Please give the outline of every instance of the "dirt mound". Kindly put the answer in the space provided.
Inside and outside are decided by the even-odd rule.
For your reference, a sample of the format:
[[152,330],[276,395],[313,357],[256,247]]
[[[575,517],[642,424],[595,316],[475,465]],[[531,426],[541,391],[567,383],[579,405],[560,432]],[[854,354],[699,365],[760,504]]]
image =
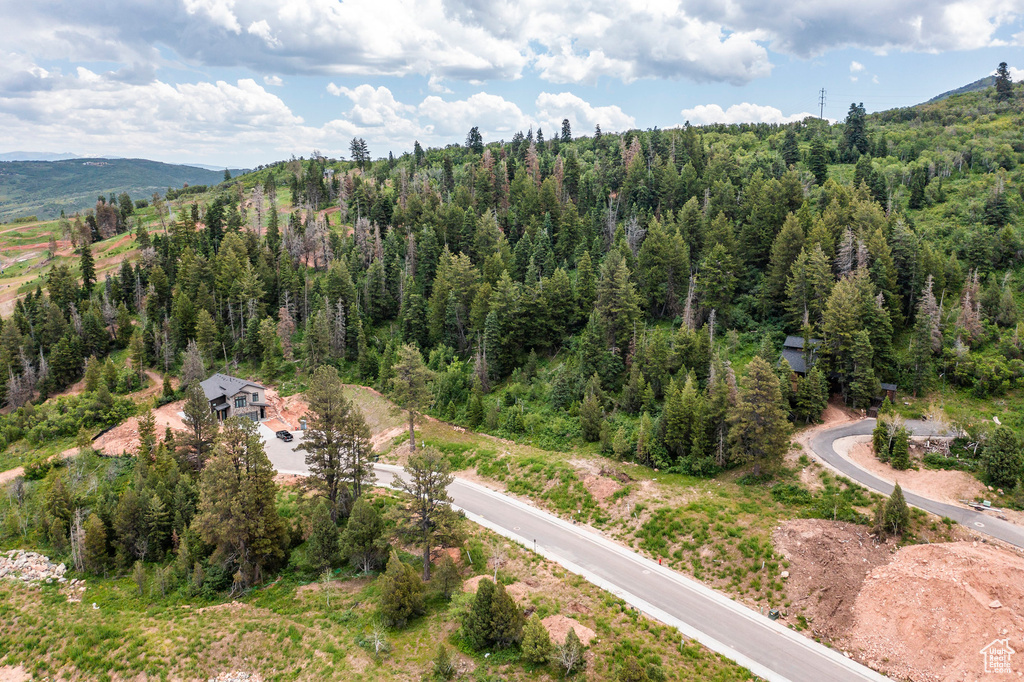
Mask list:
[[854,604],[866,576],[873,569],[888,562],[892,557],[893,545],[876,542],[865,527],[847,523],[822,520],[801,519],[786,522],[774,532],[773,539],[777,551],[787,559],[789,576],[786,580],[786,592],[791,602],[788,612],[788,622],[796,623],[799,616],[805,617],[813,634],[833,640],[842,636],[850,629],[854,621]]
[[596,637],[596,632],[573,619],[559,614],[546,617],[541,621],[551,637],[552,643],[558,645],[564,643],[569,630],[574,630],[577,636],[584,645],[589,645]]
[[891,562],[872,571],[856,601],[855,623],[848,642],[851,652],[872,666],[896,678],[947,682],[989,679],[981,650],[996,639],[1009,639],[1009,647],[1024,652],[1024,556],[985,544],[957,542],[943,544],[910,546],[899,550]]
[[305,415],[308,410],[308,406],[302,394],[297,394],[282,398],[277,391],[271,388],[266,389],[266,399],[270,406],[269,412],[286,425],[282,428],[289,430],[297,430],[300,425],[300,421]]
[[834,441],[834,448],[838,454],[845,457],[867,471],[889,482],[898,481],[903,489],[931,499],[957,505],[960,499],[973,499],[977,496],[986,496],[986,487],[969,473],[960,471],[923,469],[898,471],[875,457],[871,445],[871,436],[865,435],[842,438]]
[[24,667],[20,666],[0,666],[0,682],[27,682],[32,679]]
[[[93,448],[109,456],[118,456],[125,453],[137,454],[139,446],[138,423],[138,417],[132,417],[102,435],[93,442]],[[179,413],[183,407],[184,401],[176,401],[153,410],[156,428],[156,437],[161,440],[167,427],[175,431],[185,431],[185,426]]]

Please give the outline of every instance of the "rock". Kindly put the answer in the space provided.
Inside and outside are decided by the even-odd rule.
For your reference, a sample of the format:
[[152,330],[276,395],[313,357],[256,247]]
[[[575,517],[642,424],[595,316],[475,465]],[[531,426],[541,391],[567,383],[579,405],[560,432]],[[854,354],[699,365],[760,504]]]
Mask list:
[[989,607],[990,608],[994,609],[998,609],[1002,607],[1002,606],[1001,602],[997,599],[990,602]]
[[785,570],[781,572],[781,576],[784,580],[785,579],[789,578],[790,575],[789,571],[785,571]]

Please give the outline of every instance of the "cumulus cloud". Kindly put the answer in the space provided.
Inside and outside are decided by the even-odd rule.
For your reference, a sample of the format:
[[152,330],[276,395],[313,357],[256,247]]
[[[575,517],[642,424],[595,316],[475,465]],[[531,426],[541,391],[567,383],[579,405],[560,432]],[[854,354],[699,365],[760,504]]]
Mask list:
[[263,81],[265,85],[278,87],[283,85],[283,81],[279,76],[273,75],[275,76],[264,76]]
[[684,109],[680,112],[683,119],[694,125],[704,125],[716,123],[732,124],[747,123],[766,123],[781,124],[795,122],[814,115],[807,112],[789,115],[784,115],[781,110],[774,107],[749,103],[744,103],[733,105],[724,110],[720,105],[715,104],[701,105],[688,109]]
[[269,24],[264,18],[258,21],[254,21],[248,26],[247,31],[250,35],[254,35],[262,39],[267,46],[272,48],[281,46],[281,42],[273,35]]
[[538,122],[548,127],[553,132],[560,131],[562,119],[568,119],[575,134],[589,134],[597,125],[601,125],[603,130],[607,132],[628,130],[636,126],[635,118],[627,114],[618,106],[594,106],[574,94],[567,92],[555,93],[540,93],[535,103]]
[[[632,128],[635,120],[616,106],[595,106],[570,92],[541,93],[535,101],[535,110],[528,112],[501,96],[482,91],[458,100],[430,94],[418,102],[402,102],[388,87],[363,84],[352,88],[331,83],[326,90],[337,98],[326,121],[307,122],[267,87],[282,83],[277,76],[264,76],[264,84],[249,78],[174,84],[157,79],[134,81],[80,67],[66,74],[45,69],[27,61],[0,63],[0,148],[17,148],[30,138],[37,149],[65,149],[68,139],[75,140],[77,154],[158,157],[165,160],[198,161],[252,165],[317,149],[334,156],[348,155],[348,141],[357,136],[367,139],[373,155],[411,150],[415,140],[426,146],[440,146],[463,138],[470,127],[479,126],[485,140],[510,139],[514,132],[543,124],[553,135],[564,117],[583,130],[599,122],[605,130]],[[23,88],[10,88],[6,85],[19,78],[25,81]]]
[[849,69],[851,73],[857,73],[862,71],[865,69],[864,65],[856,61],[851,61]]

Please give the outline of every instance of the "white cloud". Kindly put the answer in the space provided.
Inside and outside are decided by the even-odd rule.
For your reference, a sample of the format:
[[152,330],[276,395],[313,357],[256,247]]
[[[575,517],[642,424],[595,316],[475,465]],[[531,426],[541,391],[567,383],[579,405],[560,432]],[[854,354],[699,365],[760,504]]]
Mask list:
[[[1018,67],[1008,66],[1008,72],[1011,79],[1015,82],[1019,82],[1024,79],[1024,69],[1016,68]],[[995,70],[993,70],[991,75],[995,75]]]
[[183,0],[186,12],[191,15],[199,14],[204,15],[215,25],[239,35],[242,30],[234,11],[234,0]]
[[625,114],[619,106],[606,106],[596,107],[570,92],[555,93],[541,93],[535,102],[538,122],[545,126],[550,126],[551,134],[561,130],[561,120],[568,118],[575,135],[588,134],[599,124],[605,132],[622,131],[636,127],[635,117]]
[[444,94],[452,93],[452,90],[443,84],[442,80],[435,75],[431,75],[428,81],[428,89],[432,92]]
[[781,110],[774,107],[749,103],[742,103],[731,106],[724,110],[717,104],[700,105],[689,109],[683,109],[680,113],[683,119],[694,125],[703,125],[715,123],[735,124],[742,123],[770,123],[781,124],[795,122],[814,115],[807,112],[790,115],[784,115]]
[[247,33],[261,38],[267,46],[273,48],[281,46],[281,42],[273,35],[269,23],[264,19],[252,22],[247,29]]
[[851,73],[855,73],[863,71],[865,68],[862,64],[856,61],[851,61],[849,68]]
[[[0,64],[0,149],[22,148],[28,138],[36,149],[63,149],[73,139],[78,154],[113,154],[177,160],[253,165],[318,149],[331,156],[347,156],[349,140],[357,136],[367,139],[372,155],[411,150],[415,140],[426,146],[439,146],[463,139],[470,127],[479,126],[485,140],[509,139],[516,131],[543,125],[553,135],[566,117],[583,133],[597,123],[607,130],[634,127],[634,119],[616,106],[595,106],[570,92],[540,94],[531,113],[501,96],[482,91],[459,100],[430,95],[418,102],[402,102],[387,87],[364,84],[352,88],[331,83],[327,89],[340,103],[325,122],[310,123],[292,111],[284,101],[266,88],[282,81],[276,76],[265,76],[263,84],[251,79],[173,84],[154,79],[136,82],[119,78],[117,73],[99,74],[82,66],[67,75],[46,71],[29,62]],[[9,82],[22,82],[23,88],[7,88]]]
[[264,76],[263,79],[264,84],[271,86],[278,87],[283,85],[283,81],[279,76],[273,75],[275,76]]

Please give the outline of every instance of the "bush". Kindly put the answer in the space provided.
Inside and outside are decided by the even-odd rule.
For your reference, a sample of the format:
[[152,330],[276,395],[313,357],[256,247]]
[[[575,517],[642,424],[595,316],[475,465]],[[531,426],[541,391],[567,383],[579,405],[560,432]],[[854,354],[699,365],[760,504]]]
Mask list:
[[982,454],[982,460],[986,480],[991,485],[1008,489],[1014,486],[1020,474],[1022,461],[1020,441],[1012,430],[1005,426],[999,426],[985,445]]
[[391,626],[402,627],[412,618],[424,612],[423,583],[417,572],[398,558],[397,554],[393,552],[388,562],[385,573],[378,579],[381,583],[379,608],[382,619]]

